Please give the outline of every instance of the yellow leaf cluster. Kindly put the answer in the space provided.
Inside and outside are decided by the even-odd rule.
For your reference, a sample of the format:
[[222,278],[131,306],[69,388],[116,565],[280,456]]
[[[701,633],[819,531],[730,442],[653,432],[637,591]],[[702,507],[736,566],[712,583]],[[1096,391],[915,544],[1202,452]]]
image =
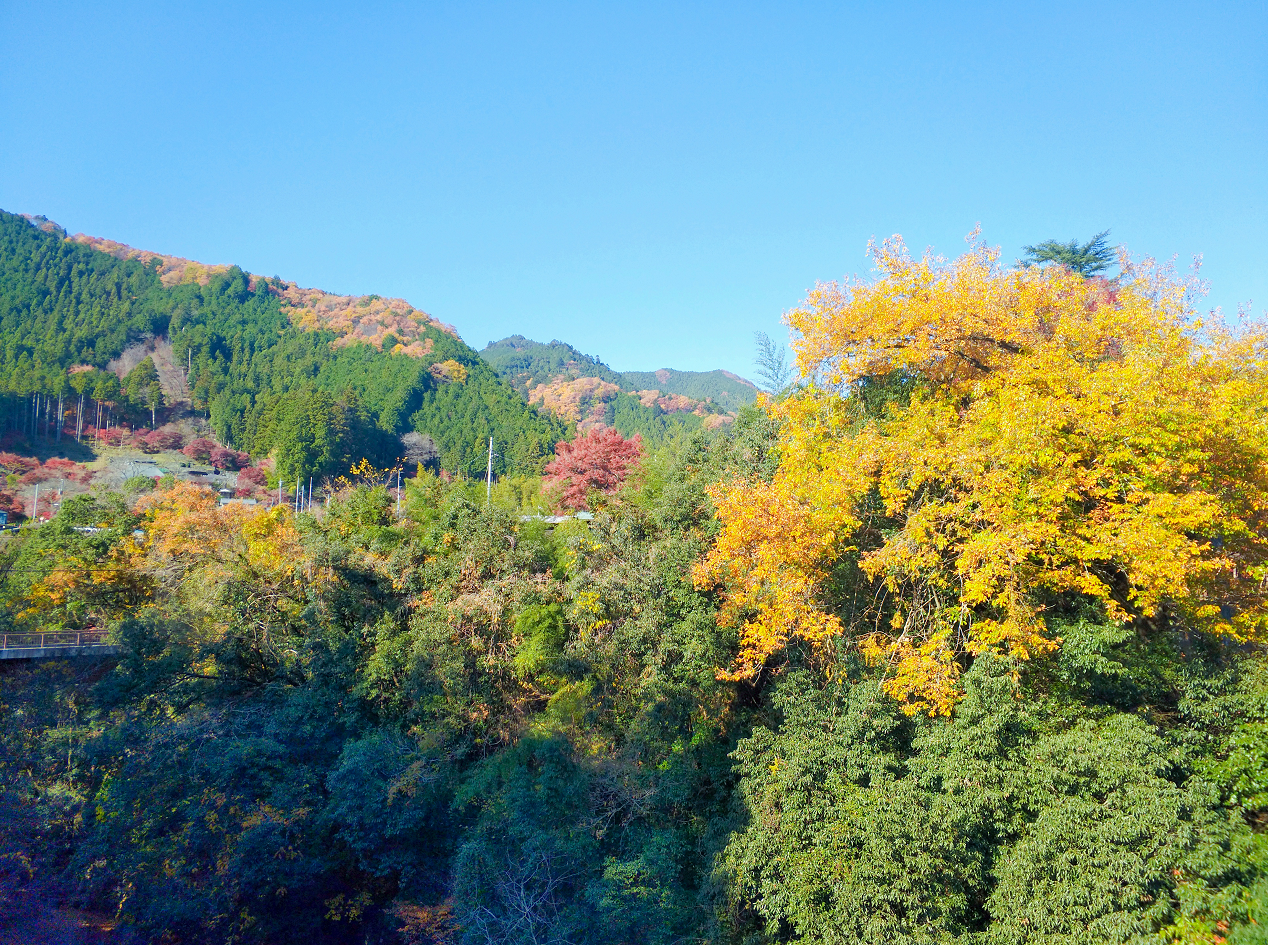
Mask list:
[[152,584],[140,563],[140,555],[136,548],[124,545],[113,549],[103,562],[78,555],[61,556],[48,574],[33,583],[26,592],[9,600],[17,625],[34,629],[80,629],[120,617],[148,599],[152,592]]
[[248,574],[259,580],[279,584],[297,582],[300,569],[309,566],[308,558],[288,506],[254,507],[236,503],[220,506],[217,494],[207,487],[179,481],[172,488],[142,497],[137,508],[146,514],[148,550],[153,565],[203,569],[207,579],[212,581],[235,574]]
[[[1145,627],[1177,624],[1242,640],[1262,639],[1268,606],[1263,583],[1268,574],[1268,376],[1263,335],[1205,328],[1193,318],[1186,283],[1148,266],[1126,269],[1120,280],[1086,279],[1061,267],[1004,270],[993,251],[981,245],[951,263],[927,256],[913,260],[896,239],[873,249],[880,275],[874,281],[819,285],[789,319],[806,388],[769,408],[781,422],[778,471],[770,482],[722,483],[713,494],[723,528],[716,545],[696,569],[697,584],[723,588],[722,619],[741,627],[741,649],[730,676],[750,677],[794,638],[816,645],[847,632],[870,662],[886,667],[886,689],[914,712],[948,713],[956,699],[959,661],[990,650],[1024,660],[1059,646],[1044,617],[1045,602],[1076,597],[1098,602],[1109,619]],[[826,589],[827,577],[844,555],[857,563],[869,603],[843,622]],[[884,389],[902,391],[881,408],[868,398]]]

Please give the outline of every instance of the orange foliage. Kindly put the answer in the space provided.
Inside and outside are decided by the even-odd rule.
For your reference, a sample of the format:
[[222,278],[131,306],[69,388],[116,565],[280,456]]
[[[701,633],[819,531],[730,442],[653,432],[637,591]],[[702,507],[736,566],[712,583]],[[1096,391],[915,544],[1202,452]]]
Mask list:
[[703,416],[703,403],[681,394],[663,394],[658,390],[645,390],[634,393],[645,407],[658,406],[667,413],[682,412],[693,412]]
[[538,384],[528,392],[529,404],[540,404],[543,409],[563,419],[576,421],[583,420],[583,411],[590,412],[593,408],[615,398],[620,391],[618,385],[593,377],[581,377],[569,380],[559,376],[547,384]]
[[146,514],[149,559],[156,568],[200,569],[211,582],[237,574],[247,574],[274,589],[298,583],[302,571],[311,565],[287,506],[269,508],[233,503],[220,506],[218,495],[208,487],[179,481],[169,489],[148,494],[138,501],[137,510]]

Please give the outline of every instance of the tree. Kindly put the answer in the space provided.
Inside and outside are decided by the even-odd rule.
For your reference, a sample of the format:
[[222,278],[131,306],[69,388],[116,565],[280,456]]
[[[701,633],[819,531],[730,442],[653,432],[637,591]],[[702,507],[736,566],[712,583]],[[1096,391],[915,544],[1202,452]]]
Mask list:
[[217,446],[210,451],[208,461],[215,467],[228,470],[237,470],[249,462],[250,458],[248,454]]
[[792,366],[786,363],[785,349],[776,343],[763,332],[757,331],[755,335],[757,354],[755,361],[758,368],[758,378],[762,383],[763,389],[772,394],[778,394],[785,390],[791,382],[793,371]]
[[615,493],[622,485],[631,469],[638,463],[642,453],[641,436],[637,434],[628,441],[617,431],[610,428],[595,428],[579,436],[571,443],[560,442],[556,446],[556,458],[545,466],[545,484],[562,487],[561,505],[574,509],[588,509],[588,496],[592,491],[608,495]]
[[1211,326],[1194,331],[1184,285],[1144,269],[1116,287],[1060,267],[1002,270],[996,252],[981,245],[952,263],[911,258],[897,238],[874,250],[881,276],[874,282],[819,285],[791,318],[801,373],[818,382],[770,410],[781,420],[779,468],[771,480],[725,483],[712,490],[724,530],[696,574],[699,585],[724,587],[723,618],[742,628],[742,647],[733,675],[749,678],[794,639],[819,649],[843,633],[872,662],[887,667],[886,690],[913,711],[951,712],[963,663],[989,650],[1023,660],[1059,647],[1045,615],[1087,602],[1115,623],[1148,631],[1177,625],[1243,640],[1262,639],[1268,611],[1268,534],[1260,511],[1268,505],[1268,429],[1256,419],[1268,392],[1268,337],[1261,330],[1236,337]]
[[1027,265],[1040,265],[1045,262],[1052,262],[1062,265],[1083,276],[1089,278],[1106,269],[1114,263],[1116,247],[1109,246],[1106,241],[1109,230],[1101,232],[1082,245],[1075,238],[1065,243],[1049,239],[1037,245],[1022,247],[1028,255],[1024,261]]
[[401,436],[400,441],[404,454],[404,459],[415,467],[415,475],[423,469],[435,467],[439,459],[439,452],[432,438],[422,433],[411,431]]
[[129,398],[138,403],[142,401],[150,384],[158,380],[158,374],[151,357],[146,357],[133,368],[127,375],[123,385]]
[[163,398],[161,386],[157,380],[153,380],[147,385],[145,393],[145,402],[149,406],[151,414],[151,422],[152,428],[156,426],[156,414],[158,407],[163,404]]
[[214,441],[204,438],[195,438],[182,449],[182,452],[189,458],[196,461],[205,462],[209,461],[212,451],[219,448]]
[[236,481],[237,488],[248,492],[264,488],[267,483],[267,477],[263,470],[253,467],[247,467],[240,471]]

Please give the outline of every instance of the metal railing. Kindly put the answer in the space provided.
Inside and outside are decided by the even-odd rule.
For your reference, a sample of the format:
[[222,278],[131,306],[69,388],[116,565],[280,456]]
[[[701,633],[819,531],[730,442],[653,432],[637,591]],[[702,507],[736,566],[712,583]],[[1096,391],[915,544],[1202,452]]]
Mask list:
[[12,649],[74,647],[108,645],[107,630],[86,630],[78,631],[0,633],[0,649]]

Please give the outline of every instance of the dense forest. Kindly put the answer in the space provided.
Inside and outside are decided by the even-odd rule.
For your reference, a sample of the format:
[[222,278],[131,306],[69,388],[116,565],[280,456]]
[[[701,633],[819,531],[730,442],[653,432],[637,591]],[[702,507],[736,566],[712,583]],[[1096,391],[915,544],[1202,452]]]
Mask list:
[[269,280],[253,279],[234,266],[206,280],[165,286],[159,276],[160,260],[119,259],[17,215],[0,212],[0,390],[4,393],[0,427],[16,433],[32,433],[37,418],[45,430],[74,422],[81,402],[96,419],[96,403],[107,403],[113,416],[138,425],[152,421],[162,396],[151,377],[121,380],[105,368],[131,345],[161,335],[170,339],[175,361],[186,369],[192,409],[204,412],[221,442],[257,455],[276,453],[279,474],[337,474],[361,457],[389,465],[399,453],[398,435],[413,430],[432,438],[439,468],[454,474],[476,474],[485,468],[489,436],[499,444],[494,467],[499,474],[540,472],[554,444],[567,434],[567,426],[528,407],[475,352],[450,333],[429,325],[420,333],[429,357],[392,352],[393,343],[336,345],[334,332],[295,327]]
[[[353,480],[314,513],[218,503],[210,491],[184,483],[71,498],[49,523],[11,537],[0,552],[6,631],[106,627],[122,650],[115,660],[0,663],[0,912],[34,890],[114,915],[143,942],[346,943],[1261,943],[1268,940],[1268,676],[1264,649],[1268,594],[1268,339],[1197,321],[1186,284],[1145,263],[1111,280],[1068,264],[1007,268],[982,244],[958,260],[914,259],[893,241],[877,248],[874,280],[820,286],[790,316],[802,381],[713,430],[677,430],[648,445],[596,432],[542,467],[541,493],[419,471],[401,493]],[[270,303],[237,273],[164,310],[174,338],[188,337],[199,397],[235,444],[255,443],[287,418],[266,365],[371,418],[416,416],[423,407],[392,401],[394,359],[357,348],[388,378],[341,402],[333,375],[359,363],[326,356],[317,332],[228,333],[229,312]],[[544,520],[527,505],[562,482],[591,516]],[[622,459],[603,470],[606,442]]]

